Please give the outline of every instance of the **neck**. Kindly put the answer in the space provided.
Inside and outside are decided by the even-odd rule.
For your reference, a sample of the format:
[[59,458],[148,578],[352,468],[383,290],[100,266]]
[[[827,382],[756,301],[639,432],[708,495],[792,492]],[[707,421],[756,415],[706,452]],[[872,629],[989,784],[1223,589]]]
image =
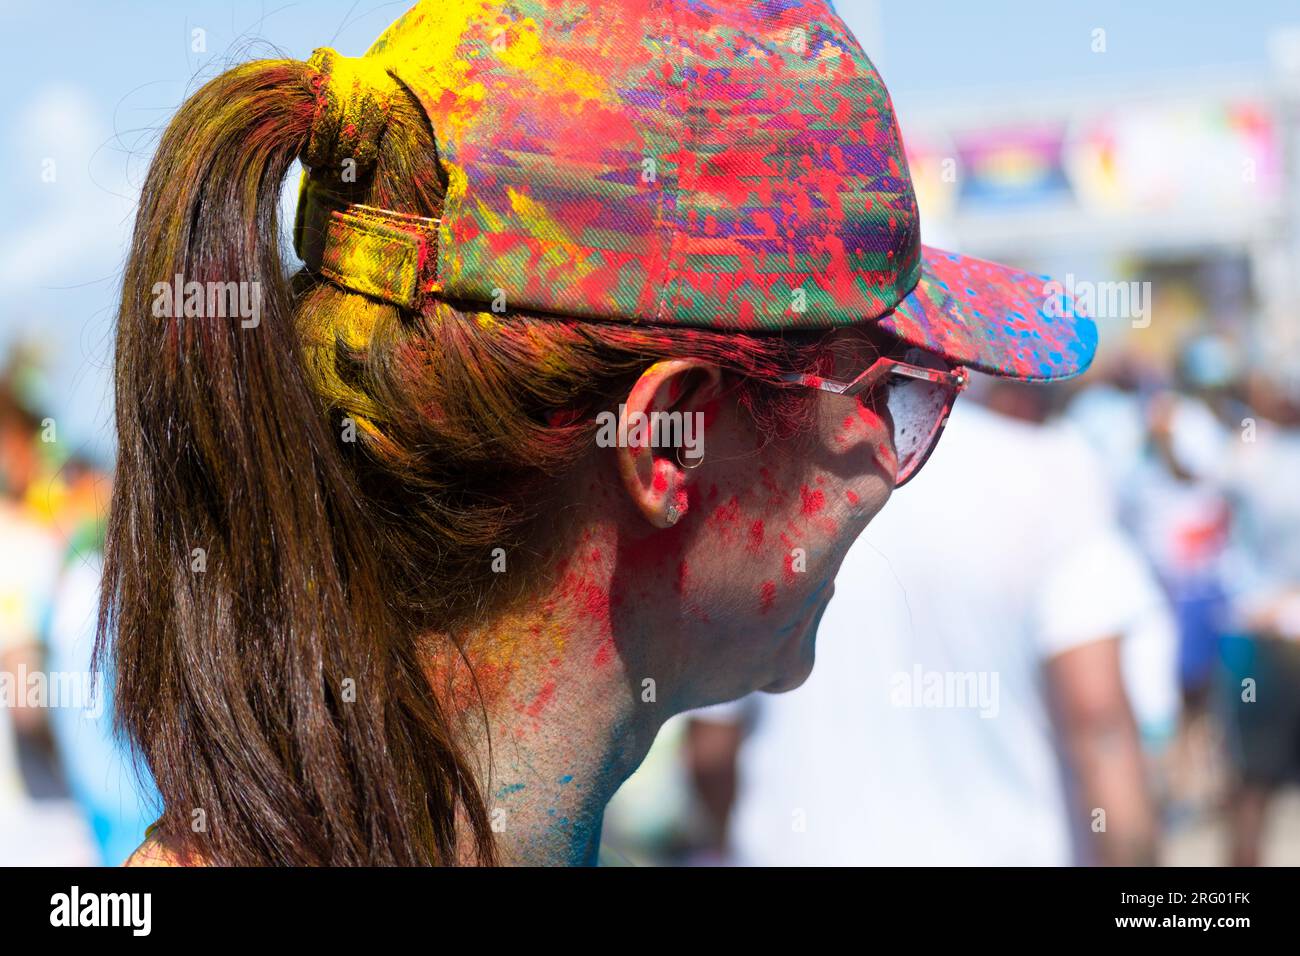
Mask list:
[[464,738],[480,769],[479,778],[503,862],[526,865],[579,865],[596,863],[605,804],[643,758],[668,711],[643,690],[643,679],[654,674],[638,658],[647,641],[630,639],[611,619],[611,582],[614,533],[607,538],[595,531],[584,535],[579,555],[557,565],[525,607],[465,636],[463,657],[448,649],[436,657],[434,673],[444,679],[464,727]]

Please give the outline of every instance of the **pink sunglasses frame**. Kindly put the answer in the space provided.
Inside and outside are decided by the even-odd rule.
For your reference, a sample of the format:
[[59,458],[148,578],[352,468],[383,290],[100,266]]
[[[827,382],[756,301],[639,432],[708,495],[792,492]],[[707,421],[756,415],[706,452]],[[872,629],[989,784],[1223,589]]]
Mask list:
[[888,380],[896,378],[928,381],[942,387],[946,396],[943,411],[928,439],[928,445],[913,467],[906,474],[896,475],[894,489],[900,488],[919,473],[932,454],[944,430],[956,399],[969,384],[970,378],[968,370],[961,366],[945,369],[928,368],[895,358],[884,356],[878,358],[864,371],[848,382],[811,374],[795,373],[783,376],[783,381],[846,396],[857,396],[877,387]]

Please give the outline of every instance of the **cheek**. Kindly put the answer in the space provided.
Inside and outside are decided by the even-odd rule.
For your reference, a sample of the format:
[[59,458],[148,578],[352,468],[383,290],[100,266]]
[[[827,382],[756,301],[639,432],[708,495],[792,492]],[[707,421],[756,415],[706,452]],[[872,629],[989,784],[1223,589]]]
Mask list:
[[[840,544],[844,550],[883,506],[891,493],[897,471],[897,460],[892,438],[892,424],[884,407],[854,399],[825,395],[819,410],[819,446],[810,457],[811,485],[805,487],[801,517],[806,521],[809,533],[816,533],[828,541]],[[824,514],[814,507],[823,501]]]
[[790,491],[782,498],[783,506],[768,513],[761,523],[766,547],[750,549],[751,563],[740,569],[738,579],[747,579],[752,589],[751,602],[758,615],[777,626],[810,617],[831,584],[850,546],[888,499],[893,483],[882,475],[872,456],[864,451],[865,467],[847,475],[816,467],[804,467],[790,478]]
[[[710,609],[715,613],[720,606],[779,630],[816,613],[819,596],[825,594],[849,547],[885,503],[893,486],[893,451],[889,424],[870,408],[840,396],[825,396],[814,433],[805,440],[768,444],[758,456],[737,456],[736,485],[725,480],[700,488],[691,510],[704,532],[692,557],[692,568],[712,569],[691,583],[703,584],[706,577],[715,598],[727,595]],[[744,487],[734,496],[722,489]]]
[[871,407],[842,397],[826,396],[820,420],[820,444],[807,458],[796,501],[789,514],[790,537],[800,539],[807,553],[807,586],[796,590],[811,593],[833,577],[851,545],[886,503],[892,490],[896,468],[891,426],[887,419]]
[[892,489],[892,483],[873,470],[862,474],[841,476],[828,472],[820,474],[802,488],[800,513],[790,522],[795,531],[792,535],[806,544],[809,571],[833,577],[848,549],[887,502]]
[[844,476],[878,474],[891,489],[897,472],[897,457],[893,439],[893,424],[886,404],[871,397],[852,399],[827,395],[822,399],[820,435],[826,457],[844,459],[836,473]]

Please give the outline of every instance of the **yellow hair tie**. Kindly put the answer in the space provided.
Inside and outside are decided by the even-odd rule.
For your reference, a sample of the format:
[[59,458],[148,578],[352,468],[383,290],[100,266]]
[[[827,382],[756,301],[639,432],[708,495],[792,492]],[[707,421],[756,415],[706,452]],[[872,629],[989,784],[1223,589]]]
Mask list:
[[309,141],[302,158],[311,168],[336,167],[350,158],[355,164],[358,176],[368,171],[377,158],[379,138],[386,124],[393,97],[398,92],[398,84],[377,58],[343,56],[329,47],[315,50],[308,63],[317,73],[312,82],[316,93],[316,106]]

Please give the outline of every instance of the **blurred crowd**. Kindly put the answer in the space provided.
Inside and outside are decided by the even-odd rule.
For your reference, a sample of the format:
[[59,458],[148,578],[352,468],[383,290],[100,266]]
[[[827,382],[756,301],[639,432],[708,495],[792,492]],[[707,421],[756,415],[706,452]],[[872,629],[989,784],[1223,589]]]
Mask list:
[[32,351],[18,347],[0,375],[0,865],[64,864],[69,865],[120,864],[139,843],[150,817],[152,789],[146,775],[138,774],[112,731],[110,678],[94,670],[93,656],[104,519],[111,490],[111,474],[91,460],[66,451],[69,442],[60,440],[57,423],[39,408],[41,365]]
[[1297,860],[1300,826],[1294,802],[1280,815],[1278,796],[1294,798],[1300,770],[1300,380],[1275,356],[1245,355],[1230,339],[1201,335],[1181,342],[1172,360],[1154,361],[1133,348],[1110,349],[1086,377],[1062,387],[1030,388],[983,380],[955,409],[944,438],[920,476],[894,496],[850,551],[819,629],[816,667],[806,686],[788,695],[763,695],[685,715],[666,726],[644,766],[617,795],[606,818],[606,841],[635,863],[1061,865],[1182,863],[1246,865]]

